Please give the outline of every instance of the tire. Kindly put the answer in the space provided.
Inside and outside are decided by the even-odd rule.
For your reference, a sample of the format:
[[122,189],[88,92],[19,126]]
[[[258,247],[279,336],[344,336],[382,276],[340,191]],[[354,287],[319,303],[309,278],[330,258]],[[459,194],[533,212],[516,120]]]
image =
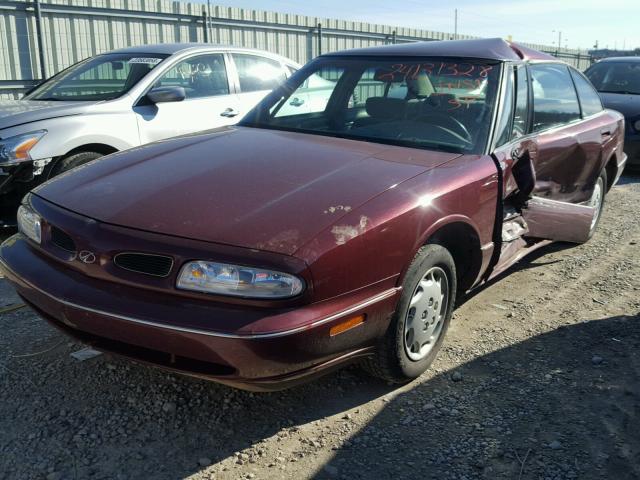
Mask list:
[[[363,365],[364,369],[371,374],[393,383],[405,383],[419,377],[431,364],[437,355],[449,326],[456,297],[456,270],[454,261],[448,250],[439,245],[430,244],[421,248],[414,258],[405,276],[402,293],[395,312],[385,335],[377,345],[373,356],[364,360]],[[439,291],[446,305],[437,301]],[[437,288],[436,278],[441,286],[446,282],[446,288]],[[420,310],[426,311],[426,315],[420,314]]]
[[70,155],[59,160],[52,171],[51,177],[55,176],[103,156],[103,154],[96,152],[90,151],[85,152],[81,152]]
[[605,169],[603,169],[596,181],[596,182],[592,196],[588,203],[589,206],[593,206],[597,208],[596,212],[589,231],[588,240],[592,237],[596,230],[600,221],[604,207],[607,184],[607,174]]

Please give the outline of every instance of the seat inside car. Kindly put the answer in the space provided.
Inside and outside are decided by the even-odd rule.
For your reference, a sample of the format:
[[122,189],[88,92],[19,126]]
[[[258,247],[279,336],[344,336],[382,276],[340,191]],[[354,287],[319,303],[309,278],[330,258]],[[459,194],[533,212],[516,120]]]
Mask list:
[[202,63],[195,67],[196,70],[193,76],[193,82],[192,86],[194,90],[194,97],[204,97],[227,94],[229,93],[227,79],[224,65],[221,65],[217,60],[209,64]]
[[403,99],[383,97],[370,97],[366,100],[365,109],[368,117],[358,118],[354,123],[354,128],[364,127],[395,120],[401,120],[406,117],[407,109],[407,102]]

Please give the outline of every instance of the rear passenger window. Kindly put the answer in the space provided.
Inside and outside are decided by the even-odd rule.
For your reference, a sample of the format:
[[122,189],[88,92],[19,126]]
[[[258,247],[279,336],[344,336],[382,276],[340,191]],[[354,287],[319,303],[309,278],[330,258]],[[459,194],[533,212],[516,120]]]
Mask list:
[[584,117],[590,116],[601,112],[603,108],[600,98],[596,90],[584,76],[571,68],[571,74],[573,78],[578,95],[583,116]]
[[580,109],[573,82],[566,66],[562,65],[531,65],[530,70],[532,78],[534,115],[533,122],[533,131],[540,131],[553,127],[563,125],[580,118]]
[[239,78],[240,89],[243,93],[256,91],[271,90],[279,86],[286,79],[284,70],[279,62],[267,58],[254,55],[238,54],[232,54],[237,70]]

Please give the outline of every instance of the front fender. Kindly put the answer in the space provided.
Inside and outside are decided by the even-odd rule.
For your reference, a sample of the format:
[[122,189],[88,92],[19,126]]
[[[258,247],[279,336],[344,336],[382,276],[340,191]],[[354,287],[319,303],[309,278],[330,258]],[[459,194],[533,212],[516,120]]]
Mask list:
[[47,130],[47,134],[41,139],[31,152],[33,159],[53,158],[63,156],[69,152],[85,145],[94,144],[104,144],[120,151],[139,145],[138,127],[133,113],[110,113],[97,115],[77,115],[50,119],[31,123],[3,130],[2,134],[3,138],[39,130]]
[[430,225],[423,233],[414,246],[414,254],[434,236],[439,231],[448,225],[461,223],[469,226],[474,231],[478,238],[480,238],[480,233],[479,228],[475,221],[466,215],[462,214],[450,214],[440,218]]
[[378,283],[382,286],[395,285],[419,249],[436,232],[443,227],[454,222],[462,222],[470,226],[476,233],[481,245],[491,245],[495,222],[498,193],[498,181],[496,167],[489,156],[462,156],[446,164],[424,173],[390,189],[339,219],[331,228],[324,231],[294,254],[307,262],[313,275],[318,299],[323,299]]

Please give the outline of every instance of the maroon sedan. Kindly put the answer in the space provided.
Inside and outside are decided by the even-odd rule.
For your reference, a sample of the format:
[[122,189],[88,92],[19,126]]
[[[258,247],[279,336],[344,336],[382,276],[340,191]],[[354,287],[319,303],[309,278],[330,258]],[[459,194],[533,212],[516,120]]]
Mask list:
[[43,317],[68,334],[100,349],[184,373],[244,388],[266,390],[282,388],[358,358],[374,374],[398,383],[420,376],[435,358],[448,328],[456,296],[488,281],[530,252],[552,241],[585,242],[597,226],[606,194],[624,168],[622,115],[603,109],[596,91],[581,73],[554,58],[498,39],[393,45],[322,55],[297,72],[284,86],[270,94],[240,125],[160,142],[99,159],[44,184],[27,196],[19,212],[20,232],[1,245],[1,269],[27,303]]

